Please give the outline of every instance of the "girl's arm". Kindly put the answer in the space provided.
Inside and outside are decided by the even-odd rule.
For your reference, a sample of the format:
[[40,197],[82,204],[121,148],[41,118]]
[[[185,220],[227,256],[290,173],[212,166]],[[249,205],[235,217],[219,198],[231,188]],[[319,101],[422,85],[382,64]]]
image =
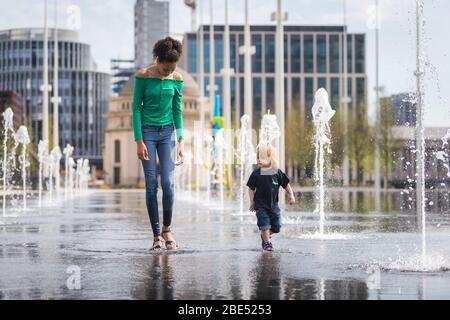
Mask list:
[[250,207],[249,209],[251,212],[255,212],[254,203],[254,199],[255,191],[254,191],[249,188],[249,193],[250,203]]
[[295,196],[292,188],[289,183],[285,189],[288,194],[288,202],[290,205],[294,205],[296,202]]

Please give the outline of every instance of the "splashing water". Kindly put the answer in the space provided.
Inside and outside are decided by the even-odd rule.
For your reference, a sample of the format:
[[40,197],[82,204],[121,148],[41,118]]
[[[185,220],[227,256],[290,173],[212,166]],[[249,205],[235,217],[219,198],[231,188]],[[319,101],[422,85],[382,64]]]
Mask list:
[[322,88],[315,93],[315,102],[312,108],[313,120],[316,130],[314,138],[315,152],[315,178],[318,183],[319,191],[319,199],[317,209],[320,215],[320,234],[324,235],[324,222],[325,218],[324,207],[324,150],[326,147],[329,154],[331,153],[330,143],[331,145],[329,122],[336,113],[331,107],[327,91]]
[[7,108],[3,113],[4,123],[4,128],[3,151],[3,171],[2,169],[3,175],[3,217],[7,216],[6,215],[6,198],[7,176],[7,147],[8,135],[8,131],[10,131],[14,132],[13,129],[13,112],[11,108]]
[[447,176],[450,177],[450,169],[448,163],[448,158],[449,156],[447,152],[445,151],[444,151],[446,146],[448,145],[448,141],[450,138],[450,129],[449,129],[444,137],[442,137],[442,150],[437,152],[436,153],[436,159],[441,161],[443,162],[443,166],[447,169]]
[[86,190],[88,187],[88,183],[90,179],[90,171],[89,160],[87,159],[83,159],[82,166],[80,172],[80,186],[82,190]]
[[39,203],[40,207],[42,204],[42,200],[43,182],[43,174],[44,166],[46,162],[46,159],[48,155],[48,141],[46,140],[41,140],[38,145],[38,151],[39,171]]
[[21,126],[16,133],[14,137],[15,138],[16,144],[22,144],[22,153],[20,157],[19,158],[19,162],[21,163],[22,169],[22,173],[23,195],[23,208],[25,211],[27,206],[26,195],[27,197],[26,188],[26,168],[29,167],[30,163],[28,162],[26,157],[27,145],[30,144],[30,140],[28,132],[27,127],[23,126]]
[[206,145],[206,156],[207,176],[207,203],[210,203],[211,197],[211,170],[212,166],[211,162],[212,154],[214,146],[214,141],[213,137],[208,135],[205,139]]
[[448,140],[450,140],[450,130],[449,128],[446,134],[442,139],[443,144],[442,147],[443,148],[448,145]]
[[60,186],[60,162],[62,157],[62,153],[60,147],[56,145],[51,152],[52,159],[53,163],[53,174],[55,178],[55,188],[57,192],[59,192]]
[[70,193],[73,187],[73,183],[70,182],[69,175],[70,173],[69,166],[71,162],[70,160],[73,153],[74,149],[70,144],[67,144],[65,148],[63,149],[63,153],[65,157],[65,196],[67,200],[68,191]]
[[426,239],[426,221],[425,198],[425,149],[424,122],[424,110],[423,106],[424,96],[424,87],[425,65],[426,56],[423,49],[423,40],[425,36],[424,2],[423,0],[416,0],[416,59],[417,69],[415,73],[417,81],[417,99],[416,116],[417,120],[416,131],[416,150],[417,168],[416,191],[416,206],[418,217],[421,217],[422,241],[422,262],[425,266],[427,252]]
[[238,146],[239,150],[239,154],[237,155],[240,167],[240,190],[239,194],[240,210],[240,215],[244,214],[244,191],[246,183],[246,178],[250,173],[252,165],[256,163],[256,155],[252,141],[250,126],[250,117],[247,115],[243,115],[240,120],[241,124],[239,135]]
[[224,161],[225,152],[224,151],[225,147],[224,134],[224,129],[219,129],[216,133],[214,143],[214,150],[215,148],[214,157],[214,174],[216,185],[218,184],[219,186],[220,203],[222,208],[224,205],[224,176],[225,172]]
[[75,180],[74,181],[74,177],[76,174],[76,170],[75,168],[76,164],[75,160],[71,157],[69,157],[68,162],[68,171],[69,171],[68,175],[69,185],[70,195],[73,196]]
[[369,265],[374,266],[378,266],[382,270],[389,271],[412,272],[450,272],[450,261],[446,258],[440,255],[428,255],[424,258],[420,253],[411,257],[404,257],[390,258],[385,261],[374,261]]
[[260,133],[258,147],[263,145],[267,145],[280,138],[281,136],[281,130],[277,122],[277,120],[276,115],[272,115],[269,110],[269,113],[263,116]]

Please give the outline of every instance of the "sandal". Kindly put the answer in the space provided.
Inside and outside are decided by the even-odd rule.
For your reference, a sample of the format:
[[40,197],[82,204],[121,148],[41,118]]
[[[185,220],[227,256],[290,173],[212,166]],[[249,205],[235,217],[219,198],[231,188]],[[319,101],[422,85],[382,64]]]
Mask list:
[[[265,242],[262,235],[261,234],[262,248],[263,250],[265,247]],[[272,237],[269,237],[269,243],[271,238]]]
[[164,234],[168,233],[172,233],[171,229],[169,228],[166,230],[162,231],[162,236],[165,241],[166,250],[171,251],[178,249],[178,246],[175,240],[166,240],[164,236]]
[[273,246],[271,242],[269,240],[268,242],[264,242],[264,243],[263,247],[264,251],[273,251]]
[[162,241],[160,237],[158,239],[154,239],[153,245],[151,250],[154,251],[160,251],[162,248]]

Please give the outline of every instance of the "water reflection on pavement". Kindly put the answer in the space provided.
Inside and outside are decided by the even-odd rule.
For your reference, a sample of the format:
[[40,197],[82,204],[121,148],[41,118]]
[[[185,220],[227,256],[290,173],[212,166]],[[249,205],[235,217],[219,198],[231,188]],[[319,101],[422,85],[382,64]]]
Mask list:
[[[415,217],[405,213],[349,213],[335,212],[327,216],[327,237],[321,238],[316,233],[318,216],[313,213],[296,208],[292,211],[284,212],[282,233],[274,238],[275,253],[261,252],[255,217],[251,214],[239,215],[236,211],[237,205],[228,205],[224,208],[212,208],[186,200],[177,200],[175,207],[173,233],[182,248],[176,253],[154,253],[150,251],[152,240],[143,191],[92,191],[89,195],[31,211],[23,215],[2,219],[0,223],[0,299],[319,299],[450,299],[450,273],[446,270],[450,249],[446,244],[450,239],[448,217],[437,215],[431,217],[428,238],[430,255],[443,258],[435,262],[443,267],[429,272],[418,272],[385,267],[402,263],[418,253],[420,238],[416,230]],[[69,270],[79,270],[80,290],[73,287],[78,275]]]

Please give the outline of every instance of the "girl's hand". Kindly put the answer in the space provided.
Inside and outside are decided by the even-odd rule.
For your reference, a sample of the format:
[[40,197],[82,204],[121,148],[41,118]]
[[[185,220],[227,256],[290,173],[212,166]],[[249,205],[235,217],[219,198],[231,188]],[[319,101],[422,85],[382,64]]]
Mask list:
[[148,150],[144,142],[142,141],[137,141],[137,153],[138,157],[140,160],[144,160],[148,161],[149,159],[148,154]]
[[254,202],[251,202],[250,205],[250,209],[249,207],[250,212],[255,212],[256,211],[254,207]]
[[182,141],[178,141],[177,150],[177,157],[176,166],[182,165],[184,162],[185,155],[184,146],[184,140],[180,140]]
[[292,194],[290,196],[289,194],[288,201],[289,205],[294,205],[296,202],[295,196]]

